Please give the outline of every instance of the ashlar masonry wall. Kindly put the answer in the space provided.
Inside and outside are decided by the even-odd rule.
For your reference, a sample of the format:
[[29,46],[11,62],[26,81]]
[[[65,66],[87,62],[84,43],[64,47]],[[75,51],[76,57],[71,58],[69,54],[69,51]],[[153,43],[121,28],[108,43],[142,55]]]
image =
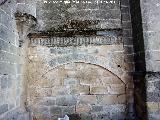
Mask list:
[[23,87],[23,82],[24,78],[23,69],[24,62],[22,58],[23,58],[23,49],[19,49],[19,36],[16,24],[16,22],[14,14],[16,11],[16,7],[17,5],[15,0],[9,0],[3,4],[0,5],[0,119],[2,120],[23,119],[25,120],[27,117],[26,111],[23,108],[24,103],[21,98],[24,90]]
[[[0,102],[0,112],[2,120],[5,119],[19,119],[26,120],[30,119],[39,120],[46,120],[53,119],[57,120],[58,117],[62,117],[66,114],[68,114],[71,120],[74,119],[90,120],[123,119],[134,119],[134,106],[133,91],[134,87],[132,74],[134,70],[133,50],[129,4],[129,0],[108,0],[97,5],[94,0],[92,1],[94,4],[87,3],[86,5],[72,3],[65,5],[62,3],[58,6],[50,0],[39,0],[35,1],[31,0],[19,0],[15,1],[13,0],[1,7],[0,6],[1,24],[1,29],[0,40],[2,44],[0,54],[2,54],[0,64],[1,84],[1,89],[0,93],[4,102]],[[11,25],[3,19],[1,19],[6,17],[13,22]],[[36,29],[34,27],[33,22],[38,22]],[[12,7],[7,7],[8,4],[13,5]],[[14,26],[13,32],[10,26]],[[22,110],[17,109],[21,106]],[[9,79],[11,75],[13,79]],[[11,14],[7,11],[12,11]],[[15,37],[16,40],[11,40]],[[27,39],[27,34],[29,34]]]
[[[67,113],[71,119],[93,120],[120,119],[134,119],[133,98],[133,88],[134,88],[132,76],[132,72],[134,71],[133,50],[131,28],[131,22],[129,8],[129,2],[124,0],[120,2],[116,1],[116,5],[103,6],[101,10],[97,9],[97,12],[108,11],[109,15],[104,17],[106,21],[101,21],[97,23],[96,17],[98,13],[87,14],[88,11],[82,8],[78,8],[74,7],[61,5],[59,8],[64,15],[64,16],[59,16],[59,12],[54,12],[59,9],[56,9],[49,7],[56,4],[37,2],[37,20],[39,24],[37,31],[29,34],[30,42],[28,46],[28,56],[27,54],[28,61],[26,73],[28,77],[27,100],[27,104],[31,111],[34,119],[56,119],[59,117],[63,117]],[[86,13],[66,22],[65,19],[65,11],[68,9],[73,9],[74,13],[67,13],[71,16],[78,12],[77,9],[81,9]],[[104,18],[102,13],[99,17]],[[55,19],[52,13],[56,15]],[[61,22],[57,19],[63,20]],[[88,6],[92,8],[94,6]],[[118,13],[114,11],[116,9]],[[92,14],[94,18],[92,19]],[[39,32],[38,30],[43,30]]]

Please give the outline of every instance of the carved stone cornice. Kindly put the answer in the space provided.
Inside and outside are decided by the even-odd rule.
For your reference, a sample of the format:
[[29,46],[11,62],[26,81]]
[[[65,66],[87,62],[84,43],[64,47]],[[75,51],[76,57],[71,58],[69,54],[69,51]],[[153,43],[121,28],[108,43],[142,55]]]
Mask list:
[[34,29],[37,24],[37,19],[33,16],[30,14],[18,12],[16,14],[15,12],[15,17],[17,25],[18,32],[19,34],[19,39],[20,37],[19,42],[19,47],[21,47],[24,42],[25,39],[30,32]]

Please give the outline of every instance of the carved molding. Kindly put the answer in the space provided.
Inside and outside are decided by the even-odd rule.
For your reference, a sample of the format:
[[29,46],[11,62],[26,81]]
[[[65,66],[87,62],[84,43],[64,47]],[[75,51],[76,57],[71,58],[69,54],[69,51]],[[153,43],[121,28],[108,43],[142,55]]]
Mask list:
[[19,12],[15,13],[15,18],[17,23],[17,27],[19,35],[19,39],[20,37],[19,42],[19,47],[22,47],[22,45],[24,42],[25,38],[27,38],[27,35],[34,29],[37,24],[37,19],[33,16],[29,14],[25,13],[24,13]]

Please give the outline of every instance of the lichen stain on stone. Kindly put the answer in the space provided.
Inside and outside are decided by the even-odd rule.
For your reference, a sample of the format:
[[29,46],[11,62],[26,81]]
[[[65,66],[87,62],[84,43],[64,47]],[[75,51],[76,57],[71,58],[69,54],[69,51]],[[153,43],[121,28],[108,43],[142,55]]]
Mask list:
[[71,21],[67,21],[64,25],[64,28],[67,29],[71,28],[72,29],[80,30],[84,30],[88,28],[89,28],[89,26],[97,25],[99,22],[98,20],[94,21],[90,20],[83,20],[85,21],[77,20],[69,20]]

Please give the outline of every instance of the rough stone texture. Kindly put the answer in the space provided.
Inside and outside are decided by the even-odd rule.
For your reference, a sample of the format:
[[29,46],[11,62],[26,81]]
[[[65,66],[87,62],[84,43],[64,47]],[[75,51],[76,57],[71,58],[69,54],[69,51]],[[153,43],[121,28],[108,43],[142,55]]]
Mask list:
[[14,109],[18,109],[20,107],[20,103],[23,101],[20,101],[21,94],[22,93],[18,91],[22,91],[22,86],[20,85],[22,81],[22,79],[19,80],[18,77],[22,75],[21,73],[17,72],[19,70],[17,69],[20,64],[19,60],[17,60],[21,57],[19,56],[18,39],[18,35],[17,31],[15,18],[14,16],[14,12],[16,9],[16,1],[14,0],[10,1],[10,0],[4,4],[0,6],[0,120],[1,118],[6,120],[10,119],[4,118],[9,112],[14,111]]
[[144,36],[144,42],[146,55],[145,60],[146,58],[146,70],[149,72],[159,72],[160,68],[159,64],[160,66],[159,59],[160,61],[159,54],[159,49],[160,51],[159,44],[159,27],[158,27],[160,23],[159,20],[159,9],[160,11],[159,2],[157,1],[150,0],[152,1],[144,1],[146,2],[141,1],[142,17],[143,26],[144,30],[143,32]]
[[24,90],[25,90],[24,81],[25,76],[24,73],[24,68],[25,58],[24,60],[25,51],[24,47],[20,48],[19,47],[19,43],[20,35],[18,30],[17,23],[15,16],[15,13],[17,9],[17,1],[15,0],[8,0],[8,1],[1,5],[0,6],[0,119],[5,120],[14,120],[12,119],[19,120],[28,120],[28,114],[24,109],[24,103],[25,105],[24,97],[25,99]]
[[[29,77],[28,86],[28,98],[29,106],[33,107],[33,106],[37,105],[42,107],[43,110],[44,100],[49,97],[49,99],[55,101],[52,105],[49,105],[49,100],[47,105],[51,110],[51,115],[55,116],[64,115],[63,111],[63,107],[68,106],[75,106],[76,109],[69,113],[71,114],[78,113],[78,114],[83,113],[87,113],[89,114],[92,109],[92,105],[100,105],[121,104],[125,104],[127,100],[125,95],[126,93],[126,82],[128,82],[124,76],[127,75],[125,71],[125,64],[123,60],[123,50],[122,45],[115,45],[113,46],[107,45],[103,46],[92,46],[70,47],[52,47],[50,48],[42,46],[33,47],[29,47],[29,52],[28,54],[30,61],[28,65],[28,79]],[[40,117],[36,112],[32,112],[34,116],[39,118]],[[112,68],[110,65],[110,60],[112,60]],[[105,60],[102,56],[109,58]],[[113,71],[114,73],[108,71],[108,69]],[[49,116],[50,117],[49,113],[45,113]],[[107,52],[103,52],[104,49]],[[120,53],[116,53],[117,50]],[[77,56],[80,55],[79,59]],[[121,68],[118,67],[121,66]]]
[[131,11],[133,27],[133,39],[134,43],[135,59],[135,75],[134,79],[135,83],[135,97],[136,103],[137,119],[144,119],[155,120],[159,119],[159,107],[158,105],[160,100],[159,93],[159,73],[160,69],[159,64],[159,27],[158,29],[159,23],[159,12],[160,8],[159,5],[159,1],[155,0],[130,0],[131,7]]
[[[133,50],[130,13],[128,0],[115,0],[106,0],[105,3],[100,3],[97,5],[88,3],[84,5],[72,3],[66,5],[63,3],[58,6],[50,0],[46,1],[36,0],[17,0],[17,6],[15,0],[13,4],[18,8],[13,10],[10,18],[10,15],[7,6],[0,8],[0,34],[0,74],[3,74],[0,76],[1,96],[0,101],[5,101],[6,97],[9,102],[0,104],[0,114],[5,114],[0,118],[10,120],[14,119],[19,120],[30,120],[32,116],[32,120],[57,120],[58,116],[62,118],[65,114],[69,115],[71,119],[92,120],[116,120],[135,119],[131,116],[134,112],[133,107],[133,92],[134,86],[131,72],[134,72]],[[90,28],[90,35],[86,35],[82,31],[81,36],[77,35],[75,39],[82,39],[83,41],[100,40],[100,45],[97,41],[90,44],[86,42],[79,45],[74,45],[75,41],[71,40],[72,44],[64,46],[58,46],[58,42],[56,46],[48,46],[46,43],[42,44],[37,43],[35,46],[30,46],[28,38],[25,38],[28,33],[33,32],[28,30],[34,27],[27,24],[34,22],[29,18],[34,18],[33,16],[37,17],[38,25],[34,32],[38,33],[40,31],[49,33],[48,30],[54,31],[55,29],[62,30],[67,30],[86,31]],[[14,25],[13,29],[16,28],[16,24],[14,15],[17,9],[16,17],[18,33],[12,30],[10,26]],[[30,119],[28,113],[24,110],[19,110],[20,104],[28,111],[30,111]],[[42,33],[36,41],[46,40]],[[62,35],[66,41],[74,36],[64,36]],[[22,44],[21,48],[18,48],[19,44],[18,40],[21,40]],[[91,34],[98,29],[97,34]],[[12,25],[8,22],[11,18]],[[73,31],[71,32],[74,34],[77,32]],[[25,19],[29,19],[27,23]],[[60,36],[56,37],[59,39]],[[67,33],[67,31],[62,32]]]
[[55,1],[51,0],[47,1],[48,0],[40,0],[37,4],[37,10],[36,14],[39,22],[41,26],[40,27],[41,30],[45,30],[64,29],[108,29],[121,28],[121,17],[120,4],[120,0],[103,0],[99,1],[93,0],[87,1],[89,0],[80,1],[82,0],[72,1],[63,1],[59,0]]
[[[133,86],[132,75],[129,73],[134,71],[133,50],[131,28],[131,22],[128,2],[123,2],[122,0],[121,6],[117,4],[114,9],[117,11],[115,15],[111,7],[105,6],[105,9],[111,11],[110,16],[105,18],[110,26],[105,26],[106,29],[112,29],[107,32],[102,31],[97,33],[100,37],[96,37],[92,34],[87,35],[82,32],[80,36],[86,35],[87,37],[76,36],[74,31],[72,35],[64,32],[56,38],[49,38],[42,33],[38,33],[30,36],[31,38],[30,44],[28,50],[28,62],[27,66],[28,86],[28,92],[27,99],[28,105],[32,111],[34,119],[56,119],[59,117],[63,117],[66,113],[72,118],[77,120],[80,119],[88,120],[113,119],[125,119],[127,118],[132,119],[135,117],[129,117],[134,113],[133,108]],[[90,21],[90,17],[84,18],[86,10],[81,17],[70,21],[64,21],[64,16],[54,17],[51,16],[59,14],[59,11],[51,15],[57,9],[49,7],[54,4],[52,3],[43,4],[42,1],[37,3],[37,18],[40,25],[37,29],[46,31],[49,30],[54,30],[58,27],[58,30],[67,29],[83,30],[88,29],[87,23],[91,24],[93,30],[105,28],[99,27],[93,27]],[[108,43],[94,44],[83,43],[79,45],[76,43],[87,40],[85,41],[95,40],[93,41],[100,40],[100,41],[107,40]],[[71,6],[66,6],[66,9],[59,5],[59,10],[63,10],[65,17],[65,10]],[[56,43],[49,45],[53,40],[60,40],[62,43]],[[74,44],[63,44],[63,39],[67,42],[68,41],[74,42]],[[62,25],[67,24],[64,26],[57,26],[58,24],[56,21],[63,23]],[[122,22],[116,22],[111,23],[112,18]],[[122,35],[115,33],[121,29],[122,29]],[[120,38],[121,42],[112,42]],[[74,9],[74,4],[71,10],[77,13]],[[95,107],[99,108],[100,111],[96,111]],[[76,40],[71,40],[73,35]],[[113,106],[112,112],[109,111]],[[50,35],[54,37],[55,33]],[[118,108],[118,105],[123,107]],[[129,109],[122,109],[127,107]],[[54,19],[60,19],[55,21]],[[120,8],[122,9],[120,13]]]

